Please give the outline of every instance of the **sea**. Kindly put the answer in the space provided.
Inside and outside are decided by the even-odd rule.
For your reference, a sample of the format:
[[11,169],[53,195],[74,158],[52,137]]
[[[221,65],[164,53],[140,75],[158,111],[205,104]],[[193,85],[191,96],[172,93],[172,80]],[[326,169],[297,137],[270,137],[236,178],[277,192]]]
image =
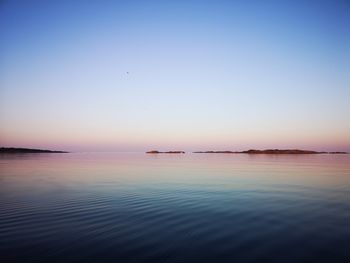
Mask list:
[[0,154],[0,262],[202,262],[350,262],[350,154],[194,154],[96,153],[37,153],[33,154]]

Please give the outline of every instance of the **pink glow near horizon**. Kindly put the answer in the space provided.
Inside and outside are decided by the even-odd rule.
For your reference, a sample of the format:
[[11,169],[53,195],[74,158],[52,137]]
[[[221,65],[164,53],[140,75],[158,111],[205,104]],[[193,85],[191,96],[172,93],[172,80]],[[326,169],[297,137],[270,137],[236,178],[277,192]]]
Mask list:
[[68,5],[65,1],[51,1],[27,4],[7,1],[0,10],[1,39],[0,88],[0,146],[60,149],[74,151],[143,151],[152,149],[167,150],[243,150],[251,148],[298,148],[325,151],[350,151],[350,19],[348,5],[340,3],[288,2],[278,5],[258,1],[253,4],[237,1],[211,1],[207,2],[177,1],[141,1],[136,3],[115,1],[101,4],[77,1]]
[[228,137],[220,137],[216,140],[213,135],[205,138],[186,140],[186,138],[177,138],[174,136],[159,138],[137,138],[133,137],[128,140],[125,136],[122,140],[107,138],[107,140],[92,138],[61,138],[39,137],[35,138],[31,137],[13,137],[9,136],[4,140],[0,139],[1,147],[19,147],[30,148],[51,149],[75,151],[132,151],[141,152],[152,149],[163,150],[184,150],[188,151],[207,150],[235,150],[258,149],[269,149],[273,148],[286,149],[305,149],[321,151],[349,151],[350,147],[350,142],[346,136],[329,139],[330,138],[296,138],[276,137],[263,138],[241,137],[233,136],[232,138]]

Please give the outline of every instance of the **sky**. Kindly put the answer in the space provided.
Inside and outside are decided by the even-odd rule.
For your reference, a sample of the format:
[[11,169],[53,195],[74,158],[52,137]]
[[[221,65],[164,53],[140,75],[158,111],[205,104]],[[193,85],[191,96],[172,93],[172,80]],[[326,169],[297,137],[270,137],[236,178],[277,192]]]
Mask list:
[[1,0],[0,5],[0,146],[58,149],[73,151],[142,151],[154,149],[163,150],[236,150],[274,148],[295,148],[319,150],[350,150],[350,1],[325,1],[132,1],[24,1]]

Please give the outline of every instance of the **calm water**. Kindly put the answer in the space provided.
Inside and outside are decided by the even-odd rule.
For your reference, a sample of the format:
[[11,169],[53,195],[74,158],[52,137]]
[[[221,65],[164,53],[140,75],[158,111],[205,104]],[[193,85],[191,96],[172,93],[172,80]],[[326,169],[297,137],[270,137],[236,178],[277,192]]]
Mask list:
[[222,154],[148,155],[140,153],[110,154],[85,153],[81,154],[0,155],[0,262],[294,262],[350,262],[350,155],[226,155]]

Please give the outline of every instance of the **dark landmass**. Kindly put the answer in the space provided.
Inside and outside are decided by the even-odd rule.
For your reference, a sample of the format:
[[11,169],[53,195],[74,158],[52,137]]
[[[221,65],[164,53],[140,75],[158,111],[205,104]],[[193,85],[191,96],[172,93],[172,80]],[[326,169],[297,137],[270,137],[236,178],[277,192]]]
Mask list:
[[261,150],[257,150],[251,149],[253,150],[244,151],[241,153],[256,154],[316,154],[327,153],[325,152],[320,152],[308,150],[290,149],[271,149]]
[[0,153],[69,153],[65,151],[56,151],[46,150],[38,149],[20,148],[11,148],[1,147],[0,149]]
[[321,152],[308,150],[290,149],[271,149],[261,150],[249,149],[251,150],[241,151],[203,151],[193,152],[196,153],[218,153],[235,154],[239,153],[250,154],[347,154],[347,152]]
[[155,150],[151,150],[153,151],[148,151],[145,153],[150,154],[183,154],[186,152],[182,151],[167,151],[163,152]]
[[236,153],[241,153],[243,152],[235,151],[197,151],[192,153],[225,153],[229,154]]

